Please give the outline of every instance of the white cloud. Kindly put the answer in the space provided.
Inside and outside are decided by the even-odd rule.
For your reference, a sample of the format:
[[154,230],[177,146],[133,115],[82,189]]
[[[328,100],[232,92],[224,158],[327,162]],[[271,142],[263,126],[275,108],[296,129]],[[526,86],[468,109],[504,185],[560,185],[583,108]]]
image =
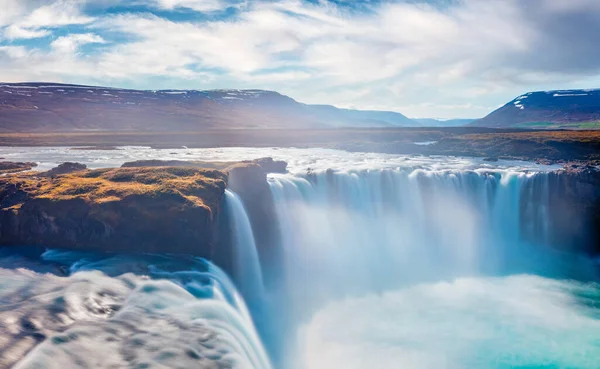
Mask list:
[[218,0],[150,0],[157,7],[170,10],[180,8],[186,8],[202,12],[207,12],[225,9],[229,6],[226,1]]
[[0,27],[5,26],[3,25],[11,24],[14,19],[25,11],[25,8],[23,2],[18,0],[4,0],[1,5],[3,10],[0,13]]
[[70,55],[75,53],[80,46],[91,43],[105,43],[105,40],[101,37],[95,34],[89,33],[84,34],[72,34],[65,36],[60,37],[53,41],[50,45],[53,51],[63,54]]
[[81,8],[82,2],[74,0],[61,0],[36,9],[30,14],[22,19],[19,23],[20,26],[33,28],[54,27],[77,24],[86,24],[92,22],[94,18],[81,14]]
[[26,57],[28,53],[26,48],[21,46],[0,46],[0,52],[4,53],[7,57],[14,59],[22,59]]
[[[81,8],[84,2],[77,0],[60,0],[37,7],[30,8],[36,3],[27,0],[21,1],[20,5],[15,5],[12,0],[5,0],[9,9],[10,17],[10,22],[4,21],[8,26],[4,29],[3,36],[9,40],[22,39],[28,39],[45,37],[51,34],[51,29],[69,25],[81,25],[90,23],[95,19],[81,13]],[[3,24],[1,15],[0,17],[0,26]]]
[[[600,76],[600,46],[595,35],[600,32],[600,3],[592,0],[577,0],[570,6],[549,0],[532,0],[527,5],[517,0],[465,0],[440,7],[414,2],[385,2],[362,12],[324,1],[313,3],[295,0],[237,2],[238,12],[229,18],[176,21],[141,12],[92,17],[84,12],[86,6],[99,7],[98,2],[36,0],[39,7],[23,12],[25,2],[6,0],[9,12],[0,15],[0,25],[8,25],[2,30],[5,39],[14,40],[49,36],[52,31],[63,25],[78,25],[103,38],[86,42],[103,42],[117,35],[126,42],[109,42],[92,55],[82,55],[79,48],[84,39],[54,39],[51,52],[71,55],[68,63],[55,62],[53,75],[82,77],[80,71],[94,70],[94,77],[132,86],[157,87],[143,84],[151,77],[161,77],[175,87],[192,83],[206,87],[249,87],[277,89],[307,102],[390,109],[408,108],[409,114],[426,115],[423,109],[431,109],[434,116],[480,114],[485,106],[493,106],[526,90],[549,86],[566,87],[571,83]],[[137,0],[136,4],[144,3],[152,9],[177,12],[184,8],[204,13],[224,9],[233,3],[223,0]],[[31,52],[25,60],[11,59],[11,63],[31,65]],[[36,75],[42,67],[37,65],[28,72]],[[8,68],[0,66],[0,80]],[[44,53],[32,47],[33,54]],[[423,102],[431,103],[429,108],[423,106]],[[465,109],[450,109],[452,105]]]
[[9,25],[4,31],[4,37],[11,40],[18,39],[29,39],[45,37],[51,34],[50,30],[42,29],[36,29],[24,28],[20,26],[16,25]]

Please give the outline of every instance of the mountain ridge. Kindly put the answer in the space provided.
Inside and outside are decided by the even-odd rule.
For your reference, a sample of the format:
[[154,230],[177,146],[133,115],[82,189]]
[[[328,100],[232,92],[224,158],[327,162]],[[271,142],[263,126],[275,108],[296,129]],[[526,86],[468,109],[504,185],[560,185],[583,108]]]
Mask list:
[[568,89],[563,90],[535,91],[526,93],[518,96],[509,102],[484,117],[469,124],[470,126],[500,128],[509,128],[568,129],[600,129],[600,89]]
[[156,90],[139,90],[110,87],[41,82],[26,82],[22,83],[0,83],[0,131],[11,132],[131,131],[192,131],[210,129],[249,128],[327,128],[350,127],[397,127],[420,126],[417,122],[397,112],[343,109],[328,105],[316,105],[304,104],[278,92],[258,89],[178,90],[174,89]]
[[425,127],[457,127],[466,125],[472,122],[477,119],[463,118],[442,119],[430,118],[411,118]]

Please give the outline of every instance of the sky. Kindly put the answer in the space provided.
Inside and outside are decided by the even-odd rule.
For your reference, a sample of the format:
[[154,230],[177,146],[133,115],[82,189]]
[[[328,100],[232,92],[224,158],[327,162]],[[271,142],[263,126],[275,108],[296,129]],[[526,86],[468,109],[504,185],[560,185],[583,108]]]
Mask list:
[[37,81],[76,83],[142,89],[178,89],[253,88],[274,90],[306,103],[332,104],[340,107],[397,111],[414,118],[474,118],[483,116],[524,92],[539,90],[600,87],[600,0],[361,0],[130,0],[0,0],[0,82]]

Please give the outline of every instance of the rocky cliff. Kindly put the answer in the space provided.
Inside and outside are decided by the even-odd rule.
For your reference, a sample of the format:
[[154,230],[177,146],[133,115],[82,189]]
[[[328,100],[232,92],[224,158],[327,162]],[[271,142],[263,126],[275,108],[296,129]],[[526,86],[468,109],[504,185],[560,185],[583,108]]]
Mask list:
[[595,168],[583,167],[573,168],[567,167],[563,170],[550,173],[550,209],[552,222],[549,237],[555,245],[564,245],[572,249],[581,250],[594,255],[600,255],[600,171]]
[[[78,163],[65,163],[47,172],[24,172],[0,177],[0,244],[9,246],[30,245],[77,249],[128,252],[158,252],[191,254],[211,259],[218,259],[226,269],[229,258],[228,224],[223,204],[225,189],[229,180],[233,190],[239,193],[250,212],[262,215],[251,218],[261,220],[260,224],[254,224],[261,247],[268,255],[269,235],[275,233],[269,228],[273,223],[265,221],[274,217],[266,176],[268,172],[285,172],[287,163],[263,158],[238,163],[224,162],[220,163],[172,161],[146,161],[127,163],[122,168],[90,170]],[[9,163],[11,168],[30,169],[29,163]]]
[[[528,239],[568,251],[577,251],[594,255],[600,255],[600,171],[593,167],[566,165],[564,169],[537,176],[535,180],[529,182],[523,189],[522,196],[527,200],[522,202],[520,214],[521,220],[521,230]],[[542,220],[540,212],[546,212],[548,216],[546,225]]]
[[0,245],[35,245],[79,249],[95,249],[107,251],[129,251],[186,253],[209,257],[213,254],[216,241],[215,220],[218,216],[228,176],[222,171],[183,167],[179,168],[130,168],[95,170],[83,170],[68,174],[53,176],[36,173],[17,174],[0,178]]
[[[267,180],[267,173],[285,173],[287,169],[287,163],[283,161],[277,161],[270,158],[260,158],[236,163],[226,162],[189,161],[171,160],[143,160],[124,163],[122,168],[147,167],[159,167],[163,166],[212,168],[224,171],[228,177],[228,186],[239,195],[249,216],[258,248],[260,258],[264,267],[264,272],[278,274],[276,268],[281,267],[279,249],[276,244],[278,237],[278,224],[270,189]],[[227,222],[220,222],[220,247],[213,256],[219,264],[226,269],[231,269],[231,259],[229,249],[231,232],[228,228]],[[230,214],[224,214],[226,219]]]
[[[266,158],[236,163],[174,162],[157,161],[128,163],[124,167],[115,169],[89,170],[74,163],[65,164],[54,170],[45,173],[27,172],[0,176],[0,245],[37,245],[51,247],[137,252],[159,252],[193,254],[214,260],[228,270],[230,260],[228,215],[223,205],[225,188],[228,186],[240,196],[249,215],[261,259],[268,268],[276,268],[281,264],[276,243],[279,227],[267,179],[268,172],[285,172],[287,163]],[[547,238],[542,242],[600,255],[600,172],[593,167],[566,165],[565,169],[547,174],[547,180],[534,181],[524,191],[532,208],[549,212],[550,225],[539,224],[530,209],[522,209],[521,215],[524,232],[532,239]],[[264,271],[276,274],[277,269]],[[543,197],[550,196],[550,203]]]

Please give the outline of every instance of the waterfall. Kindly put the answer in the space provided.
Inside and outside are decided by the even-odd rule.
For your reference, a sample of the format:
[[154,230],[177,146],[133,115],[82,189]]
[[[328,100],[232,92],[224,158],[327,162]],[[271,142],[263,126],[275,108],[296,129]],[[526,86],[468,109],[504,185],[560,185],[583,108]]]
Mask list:
[[[434,286],[424,288],[426,299],[448,298],[449,304],[469,293],[484,292],[460,290],[465,283],[498,287],[490,277],[504,277],[524,273],[557,278],[569,277],[578,261],[548,247],[546,243],[552,236],[551,208],[552,176],[542,172],[488,168],[443,170],[399,167],[395,169],[330,170],[291,174],[270,174],[268,178],[273,203],[283,266],[275,281],[267,280],[269,301],[266,310],[276,326],[264,330],[264,321],[260,319],[259,329],[277,367],[302,368],[310,360],[321,363],[319,357],[332,350],[320,349],[331,335],[349,325],[349,332],[335,337],[341,345],[354,330],[377,331],[386,338],[386,322],[377,320],[363,301],[390,301],[381,314],[393,320],[396,303],[392,300],[410,286]],[[258,260],[248,218],[235,194],[228,192],[228,201],[237,200],[235,216],[239,224],[247,225],[235,227],[236,249],[250,253],[249,260]],[[346,317],[337,321],[335,311],[343,305]],[[360,319],[353,323],[353,315],[375,326],[361,326]],[[332,325],[328,332],[321,331],[325,323]],[[314,345],[315,338],[324,341]]]
[[247,213],[241,200],[233,191],[227,189],[225,192],[227,210],[229,214],[230,227],[232,232],[232,247],[233,270],[237,282],[242,293],[246,298],[262,296],[264,287],[260,262],[251,225]]
[[[382,290],[403,283],[468,275],[495,274],[506,272],[510,259],[524,254],[526,240],[521,233],[521,216],[529,217],[528,221],[548,227],[547,210],[537,201],[535,206],[523,206],[522,202],[531,200],[525,191],[546,191],[538,196],[538,200],[547,193],[547,176],[534,173],[507,171],[465,171],[451,170],[441,171],[404,168],[395,169],[352,171],[326,171],[299,176],[283,174],[270,175],[270,186],[281,231],[281,245],[285,259],[285,278],[297,290],[305,290],[306,295],[296,296],[303,301],[330,299],[332,295]],[[529,186],[533,180],[537,186]]]
[[[12,346],[26,348],[23,357],[0,354],[0,367],[30,368],[99,367],[218,367],[272,369],[270,360],[259,337],[244,301],[227,275],[219,267],[201,258],[164,255],[129,255],[72,251],[51,249],[41,253],[36,249],[19,248],[15,250],[0,250],[0,300],[14,302],[13,308],[0,311],[0,329],[5,333],[0,351],[7,354]],[[48,338],[40,341],[31,338],[38,328]],[[27,333],[20,328],[20,322],[29,322]],[[68,274],[52,275],[57,266]],[[13,266],[26,264],[26,269]],[[35,326],[39,320],[44,326]]]

